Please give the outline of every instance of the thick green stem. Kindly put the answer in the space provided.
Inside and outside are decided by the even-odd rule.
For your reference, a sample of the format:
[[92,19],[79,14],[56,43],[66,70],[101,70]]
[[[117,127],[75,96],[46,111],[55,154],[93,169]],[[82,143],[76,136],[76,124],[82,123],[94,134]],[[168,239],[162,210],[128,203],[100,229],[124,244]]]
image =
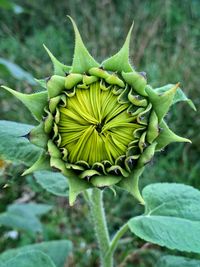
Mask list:
[[112,254],[108,255],[107,251],[108,253],[110,246],[110,240],[106,221],[104,209],[103,204],[103,194],[101,190],[97,189],[92,189],[92,192],[89,198],[90,200],[90,206],[92,218],[94,224],[95,232],[97,239],[100,251],[101,265],[101,267],[112,267],[113,265],[113,261]]

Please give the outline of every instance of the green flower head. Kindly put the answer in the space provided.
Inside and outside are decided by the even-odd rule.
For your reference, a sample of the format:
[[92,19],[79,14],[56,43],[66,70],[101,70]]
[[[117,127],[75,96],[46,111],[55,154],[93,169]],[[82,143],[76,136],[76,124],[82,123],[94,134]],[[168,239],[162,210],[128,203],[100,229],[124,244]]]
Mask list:
[[37,93],[28,95],[20,93],[4,86],[3,88],[9,91],[25,104],[39,123],[28,135],[30,142],[44,149],[38,161],[23,174],[27,174],[39,170],[53,168],[59,170],[68,178],[70,190],[70,204],[74,202],[79,193],[89,188],[96,187],[102,188],[116,185],[128,191],[143,203],[138,187],[138,180],[146,164],[150,162],[155,152],[159,151],[171,142],[190,142],[189,140],[178,136],[169,129],[164,118],[172,104],[186,98],[178,85],[169,85],[155,89],[148,85],[145,73],[136,71],[129,63],[129,45],[133,24],[131,27],[124,44],[118,53],[99,64],[91,56],[84,45],[75,23],[70,17],[75,33],[75,48],[72,66],[66,66],[59,62],[45,46],[45,48],[51,58],[54,68],[54,74],[44,82],[39,81],[47,90]]

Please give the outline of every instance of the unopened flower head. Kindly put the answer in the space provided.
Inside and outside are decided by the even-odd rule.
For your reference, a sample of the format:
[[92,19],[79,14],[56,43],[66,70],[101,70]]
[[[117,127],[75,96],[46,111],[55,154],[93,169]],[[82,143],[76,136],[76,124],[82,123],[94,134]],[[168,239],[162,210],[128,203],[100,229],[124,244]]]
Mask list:
[[[76,25],[71,18],[75,33],[75,48],[72,66],[66,66],[59,62],[45,46],[54,66],[54,75],[45,81],[45,91],[29,95],[22,94],[7,87],[3,87],[22,101],[30,110],[39,123],[28,135],[30,142],[44,149],[37,162],[24,173],[26,174],[38,170],[50,168],[55,168],[59,170],[68,178],[70,189],[70,203],[73,203],[79,193],[89,188],[96,187],[103,187],[116,185],[127,190],[143,202],[138,189],[138,179],[146,164],[150,162],[155,152],[160,150],[171,142],[188,142],[189,140],[178,136],[171,131],[164,120],[164,117],[173,103],[179,84],[166,86],[156,89],[147,84],[146,73],[137,71],[129,64],[129,45],[132,26],[122,47],[118,53],[99,64],[94,59],[89,53],[84,45]],[[44,87],[44,81],[39,81]]]

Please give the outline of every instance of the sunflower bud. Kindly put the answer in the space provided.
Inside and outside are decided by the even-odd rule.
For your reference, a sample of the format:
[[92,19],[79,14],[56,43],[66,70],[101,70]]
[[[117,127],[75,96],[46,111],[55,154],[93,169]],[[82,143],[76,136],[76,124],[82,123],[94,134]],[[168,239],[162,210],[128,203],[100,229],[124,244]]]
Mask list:
[[180,84],[173,85],[167,90],[157,90],[148,85],[146,77],[143,72],[138,72],[129,64],[129,47],[132,25],[124,44],[120,51],[100,64],[96,62],[86,49],[74,21],[70,18],[74,27],[75,37],[75,49],[72,66],[65,66],[56,59],[45,46],[54,66],[54,74],[46,82],[46,91],[29,95],[22,94],[7,87],[3,87],[13,94],[25,104],[39,123],[28,135],[29,141],[44,149],[43,154],[32,167],[26,170],[24,174],[51,167],[60,171],[68,178],[70,189],[70,203],[72,204],[80,192],[93,187],[104,187],[116,185],[127,190],[143,203],[138,187],[138,180],[146,164],[150,162],[155,152],[160,150],[171,142],[190,142],[189,140],[178,136],[171,131],[164,120],[165,116],[173,102]]

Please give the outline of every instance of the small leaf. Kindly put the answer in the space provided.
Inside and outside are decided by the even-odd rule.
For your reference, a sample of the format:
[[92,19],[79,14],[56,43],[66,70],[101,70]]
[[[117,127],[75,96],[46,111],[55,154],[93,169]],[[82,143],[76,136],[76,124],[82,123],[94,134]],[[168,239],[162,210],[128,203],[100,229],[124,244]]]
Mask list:
[[156,267],[200,267],[200,260],[193,259],[184,257],[168,255],[161,257],[158,262],[157,261]]
[[35,163],[29,168],[24,171],[22,175],[23,176],[27,175],[28,174],[32,173],[36,171],[47,170],[51,170],[50,163],[50,159],[49,155],[46,154],[46,152],[42,152],[42,153]]
[[44,128],[44,122],[41,122],[40,124],[35,127],[29,132],[27,137],[31,143],[37,146],[42,148],[46,148],[49,136],[45,133]]
[[[195,111],[196,111],[196,108],[191,99],[188,98],[179,86],[174,96],[174,98],[172,104],[176,104],[176,103],[184,101],[185,102],[187,102],[190,107]],[[167,84],[167,85],[157,88],[154,89],[155,91],[159,93],[163,93],[167,91],[174,86],[176,85],[173,84]]]
[[54,74],[56,75],[65,76],[66,73],[70,71],[71,67],[72,66],[67,66],[58,61],[55,56],[51,53],[49,49],[43,44],[43,45],[49,56],[53,64],[54,68]]
[[88,189],[93,187],[92,184],[88,183],[87,181],[83,180],[78,177],[70,176],[68,176],[69,188],[69,202],[71,206],[73,205],[76,200],[77,196],[82,192]]
[[177,135],[173,132],[172,132],[164,121],[162,121],[160,125],[160,129],[161,129],[160,133],[156,139],[157,144],[156,149],[156,150],[160,150],[162,149],[169,144],[173,142],[187,142],[191,143],[191,141],[189,139],[181,137]]
[[[56,266],[57,267],[62,267],[66,264],[66,259],[69,255],[69,254],[72,250],[72,244],[70,241],[66,240],[58,240],[56,241],[51,241],[39,243],[18,248],[8,250],[0,255],[0,262],[4,263],[10,259],[10,258],[15,257],[22,254],[27,252],[34,251],[42,252],[49,256]],[[28,266],[29,267],[29,265],[25,266],[27,267]]]
[[129,176],[129,177],[124,178],[116,185],[118,186],[123,189],[124,189],[134,196],[140,203],[144,205],[144,201],[141,195],[139,188],[139,179],[141,175],[144,170],[144,168],[138,168],[140,169],[135,169]]
[[50,77],[50,80],[49,78],[47,82],[47,86],[48,94],[49,98],[52,98],[57,96],[60,95],[65,88],[65,80],[66,78],[61,76],[55,75],[54,75]]
[[144,167],[147,164],[151,161],[155,153],[155,149],[157,145],[157,142],[153,142],[152,144],[147,147],[141,155],[138,161],[137,166],[140,168]]
[[13,258],[12,258],[3,264],[2,267],[36,267],[34,266],[41,267],[56,267],[54,263],[52,261],[47,255],[42,252],[38,251],[28,251],[30,252],[23,253]]
[[7,121],[0,121],[0,152],[1,158],[7,160],[14,161],[18,163],[23,163],[28,166],[32,165],[38,158],[40,155],[42,150],[37,147],[33,145],[24,137],[22,136],[26,136],[30,131],[33,127],[33,126],[25,124]]
[[113,72],[117,71],[121,73],[122,71],[127,72],[132,72],[133,70],[129,62],[129,52],[130,40],[133,27],[134,23],[133,23],[129,31],[124,44],[118,53],[102,62],[101,66],[102,65],[106,70],[115,71]]
[[38,171],[34,173],[34,176],[36,180],[40,185],[43,188],[49,192],[55,195],[64,197],[68,196],[68,185],[67,178],[62,175],[61,173],[49,171]]
[[35,118],[36,120],[41,121],[44,113],[44,109],[47,104],[47,91],[43,91],[38,93],[30,94],[24,94],[16,91],[10,88],[5,86],[0,86],[12,94],[17,98],[28,108]]
[[147,141],[151,144],[156,138],[157,136],[158,138],[159,133],[159,129],[158,118],[155,112],[156,111],[152,111],[150,115],[149,120],[147,132]]
[[117,176],[119,177],[115,176],[95,176],[91,178],[91,183],[96,187],[101,187],[110,186],[118,183],[122,178],[123,177]]
[[78,73],[82,74],[86,72],[88,72],[89,69],[93,67],[98,67],[99,65],[91,55],[90,55],[83,42],[77,27],[73,19],[69,16],[68,16],[72,23],[74,29],[75,37],[75,46],[73,62],[71,72],[74,73]]
[[47,79],[34,79],[42,88],[46,89]]
[[172,184],[164,183],[162,184],[153,184],[146,187],[143,191],[143,195],[146,206],[146,212],[144,215],[133,218],[128,222],[131,231],[139,237],[149,242],[164,246],[170,249],[177,249],[181,251],[200,253],[200,205],[199,207],[200,199],[200,192],[190,186],[179,184]]
[[156,113],[157,114],[159,123],[160,123],[163,118],[167,113],[168,112],[171,105],[172,105],[175,94],[179,85],[180,84],[177,84],[173,86],[168,90],[163,93],[160,94],[153,89],[150,86],[146,86],[146,91],[151,102],[153,106],[153,108]]
[[[69,186],[69,204],[72,206],[74,203],[78,195],[85,190],[93,187],[92,184],[91,184],[85,180],[82,179],[77,176],[75,176],[73,172],[71,170],[67,169],[62,159],[59,159],[61,158],[51,156],[50,161],[50,163],[51,167],[56,169],[60,170],[63,175],[67,178]],[[54,154],[55,154],[55,150],[53,149],[54,150]]]
[[17,65],[11,62],[10,61],[3,58],[0,58],[0,67],[4,69],[6,73],[11,75],[15,78],[19,80],[27,81],[28,83],[32,85],[36,85],[36,81],[35,83],[33,76],[29,73],[25,71]]
[[140,95],[145,96],[147,96],[147,92],[146,94],[145,89],[147,83],[146,79],[139,73],[134,70],[131,71],[133,72],[122,72],[122,76],[127,83]]

